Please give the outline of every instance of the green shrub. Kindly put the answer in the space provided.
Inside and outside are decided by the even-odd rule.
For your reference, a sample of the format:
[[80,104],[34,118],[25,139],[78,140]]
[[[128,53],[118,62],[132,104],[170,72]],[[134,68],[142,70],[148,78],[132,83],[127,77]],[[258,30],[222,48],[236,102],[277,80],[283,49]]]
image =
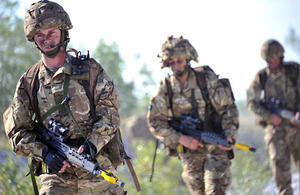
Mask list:
[[21,158],[17,157],[11,158],[13,157],[8,157],[4,163],[0,167],[1,178],[0,183],[0,194],[7,195],[25,195],[23,194],[29,195],[34,194],[31,180],[30,175],[26,177],[26,175],[29,170],[28,166],[22,167],[21,166]]

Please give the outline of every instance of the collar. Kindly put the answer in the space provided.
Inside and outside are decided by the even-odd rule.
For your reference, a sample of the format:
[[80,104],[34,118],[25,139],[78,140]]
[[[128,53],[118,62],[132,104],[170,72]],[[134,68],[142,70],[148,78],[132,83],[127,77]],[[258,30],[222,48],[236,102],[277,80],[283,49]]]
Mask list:
[[71,58],[69,54],[67,54],[65,60],[64,64],[60,67],[58,69],[54,74],[51,71],[47,70],[46,66],[45,65],[43,61],[42,64],[40,68],[39,74],[40,78],[44,77],[45,83],[45,84],[49,84],[53,79],[59,75],[64,74],[72,75],[71,74]]

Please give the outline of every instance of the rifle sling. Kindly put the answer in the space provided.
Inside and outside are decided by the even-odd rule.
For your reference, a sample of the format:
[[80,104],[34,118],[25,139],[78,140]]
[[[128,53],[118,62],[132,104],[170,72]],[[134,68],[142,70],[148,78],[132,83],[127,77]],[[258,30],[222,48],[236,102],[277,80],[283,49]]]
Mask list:
[[124,149],[125,154],[125,158],[124,158],[128,167],[129,170],[131,174],[135,184],[137,192],[141,191],[141,188],[139,183],[138,178],[136,174],[133,166],[130,160],[130,157],[127,155],[125,150]]
[[152,163],[151,174],[150,178],[150,182],[152,182],[152,180],[154,173],[155,162],[157,153],[157,148],[158,150],[159,142],[157,138],[156,140],[156,144],[153,158]]
[[34,191],[34,193],[35,195],[39,195],[39,193],[37,185],[35,178],[33,167],[32,162],[32,158],[29,158],[28,161],[28,165],[30,170],[30,174],[31,178]]

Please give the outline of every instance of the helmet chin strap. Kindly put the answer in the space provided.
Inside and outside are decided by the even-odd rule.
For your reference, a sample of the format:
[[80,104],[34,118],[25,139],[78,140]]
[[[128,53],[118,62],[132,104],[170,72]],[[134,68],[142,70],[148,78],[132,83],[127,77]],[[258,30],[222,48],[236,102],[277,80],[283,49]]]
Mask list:
[[184,67],[186,68],[182,71],[180,72],[176,72],[172,73],[174,74],[174,76],[178,77],[182,77],[190,68],[190,63],[189,63]]
[[35,41],[35,43],[37,47],[41,52],[42,53],[47,57],[50,58],[54,58],[60,51],[63,45],[64,47],[65,45],[65,51],[67,46],[67,45],[70,39],[68,35],[69,35],[67,30],[61,30],[61,40],[59,44],[55,45],[52,44],[48,46],[51,48],[56,48],[52,50],[47,52],[42,51],[39,47]]

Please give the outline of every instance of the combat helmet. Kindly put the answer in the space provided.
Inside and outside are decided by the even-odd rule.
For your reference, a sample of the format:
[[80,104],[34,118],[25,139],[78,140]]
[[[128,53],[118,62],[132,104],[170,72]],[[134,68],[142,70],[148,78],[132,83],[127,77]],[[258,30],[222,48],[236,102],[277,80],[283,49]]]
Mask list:
[[63,30],[67,30],[72,29],[73,26],[67,13],[63,8],[63,7],[56,3],[51,1],[46,0],[42,0],[35,3],[33,3],[27,11],[25,16],[24,27],[25,35],[27,40],[31,42],[34,42],[33,38],[36,33],[43,29],[52,28],[57,28]]
[[161,58],[161,62],[164,64],[161,67],[161,68],[168,67],[168,62],[171,58],[176,57],[181,57],[187,59],[187,61],[193,60],[196,62],[198,62],[198,56],[197,52],[193,46],[192,46],[188,40],[183,38],[183,36],[181,36],[178,38],[174,38],[172,34],[172,36],[169,36],[166,41],[162,46],[161,54],[160,52],[157,57]]
[[270,40],[265,41],[263,45],[262,46],[261,51],[261,55],[264,60],[266,60],[266,61],[276,57],[282,58],[284,55],[284,49],[282,45],[277,41],[273,39],[268,39]]

